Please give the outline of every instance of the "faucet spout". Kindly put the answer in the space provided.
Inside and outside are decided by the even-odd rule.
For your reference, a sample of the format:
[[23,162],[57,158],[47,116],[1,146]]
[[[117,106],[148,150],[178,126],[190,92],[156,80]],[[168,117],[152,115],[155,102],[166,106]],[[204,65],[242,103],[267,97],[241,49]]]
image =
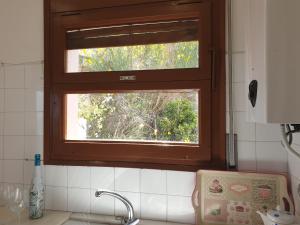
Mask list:
[[103,195],[108,195],[116,198],[122,202],[126,207],[127,209],[128,217],[125,225],[135,225],[139,223],[139,219],[135,218],[134,215],[134,211],[133,207],[131,203],[128,199],[121,195],[115,192],[109,191],[96,191],[95,193],[95,197],[99,197]]

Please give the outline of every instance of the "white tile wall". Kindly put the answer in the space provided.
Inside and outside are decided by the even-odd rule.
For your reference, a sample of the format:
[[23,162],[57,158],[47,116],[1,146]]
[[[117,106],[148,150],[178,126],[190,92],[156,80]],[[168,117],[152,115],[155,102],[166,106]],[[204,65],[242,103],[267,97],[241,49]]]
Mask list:
[[115,189],[115,172],[114,168],[110,168],[106,167],[105,168],[101,167],[92,167],[91,170],[91,188],[97,189],[97,188],[101,187],[102,189],[113,190]]
[[68,207],[67,206],[67,196],[68,192],[67,188],[63,187],[58,187],[46,186],[45,195],[45,207],[48,209],[58,210],[67,211]]
[[72,188],[68,188],[68,211],[90,213],[90,208],[91,196],[90,198],[91,193],[89,189]]
[[0,65],[0,89],[3,89],[5,85],[4,86],[5,82],[4,75],[5,77],[4,66],[2,65]]
[[4,87],[9,89],[10,88],[20,88],[20,89],[24,88],[25,82],[24,82],[25,80],[24,65],[17,65],[15,66],[5,66],[4,69],[4,82],[5,86]]
[[[190,200],[195,181],[195,173],[155,170],[120,168],[97,168],[53,166],[45,166],[46,208],[51,209],[99,213],[114,215],[124,213],[124,208],[118,201],[106,196],[96,199],[93,194],[97,188],[114,190],[126,196],[133,202],[138,216],[145,218],[166,220],[179,222],[194,223],[194,214]],[[35,152],[43,153],[43,63],[28,63],[20,65],[0,65],[0,181],[5,182],[29,184],[32,171],[32,160]],[[279,125],[264,125],[246,122],[247,114],[245,104],[246,99],[245,66],[245,43],[244,30],[245,0],[233,0],[233,61],[234,115],[235,130],[238,135],[238,153],[239,169],[261,172],[287,173],[287,155],[282,149],[280,144]],[[300,183],[299,161],[290,160],[290,169],[295,185]]]
[[193,215],[193,209],[191,203],[191,199],[190,197],[172,196],[168,196],[167,202],[168,200],[168,205],[167,220],[169,221],[186,223],[187,222],[191,224],[195,224],[195,218]]
[[140,170],[133,169],[127,168],[116,168],[115,171],[115,190],[117,191],[136,192],[140,192]]
[[159,220],[163,220],[163,221],[167,219],[167,195],[147,194],[142,193],[141,196],[141,217],[147,219],[156,218]]
[[45,184],[50,186],[63,187],[67,187],[68,182],[68,178],[67,173],[68,172],[67,167],[63,166],[46,166],[45,171]]
[[23,160],[4,160],[3,163],[3,182],[7,183],[11,183],[22,184],[23,182]]
[[3,112],[4,112],[4,103],[5,105],[4,99],[5,93],[4,89],[0,89],[0,113]]
[[5,112],[4,115],[4,127],[3,125],[4,132],[3,130],[4,135],[24,135],[25,133],[25,114],[22,112]]
[[40,153],[41,155],[42,160],[43,158],[43,137],[42,135],[39,135],[35,136],[25,136],[25,137],[24,155],[26,159],[34,159],[34,154],[36,153]]
[[[135,216],[140,217],[140,211],[142,202],[141,201],[141,193],[124,192],[118,191],[119,195],[120,194],[129,200],[132,204],[135,210]],[[120,200],[115,199],[115,215],[121,216],[122,215],[126,215],[127,210],[124,204],[119,201]],[[159,207],[158,209],[160,209]]]
[[24,110],[25,105],[24,104],[24,93],[25,93],[24,89],[5,89],[5,105],[4,103],[5,111],[8,112],[23,112]]
[[4,136],[3,139],[3,159],[24,159],[24,148],[25,140],[24,142],[25,137],[23,136],[15,136],[11,135],[13,136]]
[[73,167],[68,167],[68,187],[86,188],[90,188],[91,186],[91,171],[89,167],[79,167],[75,166]]
[[[280,173],[284,172],[287,173],[288,171],[287,158],[287,154],[285,150],[281,146],[280,142],[256,142],[257,160],[257,170],[267,172],[275,172]],[[269,159],[271,158],[272,160]]]
[[[91,189],[91,195],[90,193],[91,199],[91,213],[101,214],[110,215],[115,215],[115,200],[113,197],[109,196],[103,196],[100,198],[94,198],[96,189]],[[111,189],[109,190],[114,190],[112,189]],[[113,177],[114,179],[114,176]]]
[[195,173],[189,172],[183,172],[171,171],[167,171],[167,191],[168,195],[183,196],[191,196],[192,194],[195,182]]
[[153,170],[143,169],[141,172],[141,192],[145,193],[149,193],[166,194],[167,192],[167,172],[162,170]]
[[257,166],[256,155],[256,149],[255,142],[247,141],[240,141],[237,143],[238,153],[238,158],[239,166],[239,170],[243,170],[256,171]]

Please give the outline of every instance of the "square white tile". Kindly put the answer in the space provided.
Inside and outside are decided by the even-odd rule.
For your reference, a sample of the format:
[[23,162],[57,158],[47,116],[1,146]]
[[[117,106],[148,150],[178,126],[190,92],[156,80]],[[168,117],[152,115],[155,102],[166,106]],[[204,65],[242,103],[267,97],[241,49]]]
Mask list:
[[280,142],[256,142],[256,148],[257,164],[257,168],[258,172],[264,172],[283,173],[287,173],[288,169],[287,153],[282,147]]
[[281,129],[279,124],[261,124],[257,123],[256,126],[256,141],[281,141]]
[[234,111],[240,111],[238,112],[245,111],[246,111],[246,92],[245,83],[233,83],[233,107]]
[[84,189],[72,188],[68,188],[68,211],[75,212],[90,213],[90,189]]
[[110,196],[104,195],[100,197],[95,198],[95,193],[96,189],[92,189],[91,192],[91,213],[107,215],[114,215],[115,209],[115,198]]
[[0,89],[0,113],[5,111],[4,110],[5,101],[3,100],[5,100],[4,96],[5,98],[5,90],[4,89]]
[[96,189],[114,190],[115,183],[114,174],[114,168],[112,167],[91,167],[91,188]]
[[65,166],[56,166],[49,165],[45,166],[45,184],[51,186],[56,186],[67,187],[67,180],[68,182],[67,175],[67,167]]
[[89,167],[71,166],[69,166],[68,169],[68,187],[88,188],[92,187],[91,186],[91,171]]
[[145,193],[162,194],[166,194],[167,178],[166,180],[167,175],[166,171],[162,170],[158,170],[142,169],[141,172],[141,192]]
[[191,202],[191,197],[170,196],[168,196],[168,197],[168,210],[167,220],[172,222],[181,223],[191,224],[195,224],[195,214],[194,209]]
[[238,170],[241,171],[256,171],[256,159],[255,142],[250,142],[238,141],[237,145],[238,155]]
[[36,90],[30,89],[26,89],[25,92],[25,111],[35,112],[36,111],[40,112],[44,111],[44,94],[43,90],[39,90],[35,89]]
[[43,159],[43,136],[39,135],[40,136],[25,136],[25,158],[28,159],[34,159],[34,155],[37,153],[39,153],[41,155],[41,159]]
[[245,75],[246,71],[245,64],[245,53],[236,53],[234,54],[233,55],[233,74],[233,82],[238,82],[240,83],[245,81]]
[[134,192],[140,192],[140,169],[122,168],[115,168],[115,190],[119,191]]
[[5,70],[4,65],[3,67],[0,63],[0,88],[4,88],[5,86],[5,77],[4,79],[5,74]]
[[0,159],[3,159],[4,155],[3,142],[4,144],[3,140],[3,137],[4,136],[0,135]]
[[171,171],[167,171],[167,191],[168,195],[188,196],[191,196],[193,192],[195,185],[196,174],[192,172]]
[[41,62],[40,64],[36,64],[26,65],[25,68],[25,87],[28,89],[39,89],[43,88],[44,84],[44,76],[43,65]]
[[56,210],[67,211],[67,203],[68,193],[67,188],[60,187],[56,187],[46,186],[45,197],[45,208],[51,210]]
[[25,137],[23,136],[4,136],[3,141],[3,145],[4,153],[3,158],[6,159],[24,159],[24,149]]
[[250,122],[247,122],[246,119],[246,113],[244,112],[235,112],[234,115],[234,129],[237,134],[237,139],[240,141],[255,141],[255,124]]
[[3,183],[4,181],[4,177],[3,179],[4,173],[3,175],[4,171],[3,172],[4,168],[4,160],[0,160],[0,182]]
[[24,88],[25,82],[25,69],[23,65],[17,65],[15,66],[5,66],[5,88]]
[[43,135],[43,112],[25,112],[25,134],[28,135]]
[[10,113],[4,113],[4,134],[7,135],[24,135],[25,133],[25,117],[24,113],[18,112],[12,112]]
[[3,160],[4,167],[3,168],[3,178],[4,182],[9,183],[23,184],[23,160]]
[[33,178],[34,168],[34,161],[24,161],[23,169],[24,173],[24,184],[29,184],[27,185],[31,184],[32,178]]
[[141,196],[141,218],[144,219],[152,219],[157,220],[166,221],[167,217],[167,196],[165,195],[145,194],[142,193]]
[[25,108],[25,102],[24,104],[25,99],[24,95],[25,93],[24,89],[6,89],[5,92],[5,112],[23,112]]
[[0,135],[3,135],[4,133],[4,113],[1,113],[0,111]]
[[[134,209],[135,217],[140,218],[140,204],[141,200],[140,197],[140,193],[121,192],[120,192],[117,192],[129,200],[132,204]],[[127,214],[127,210],[126,207],[120,200],[116,199],[115,200],[115,215],[119,216],[123,216]]]

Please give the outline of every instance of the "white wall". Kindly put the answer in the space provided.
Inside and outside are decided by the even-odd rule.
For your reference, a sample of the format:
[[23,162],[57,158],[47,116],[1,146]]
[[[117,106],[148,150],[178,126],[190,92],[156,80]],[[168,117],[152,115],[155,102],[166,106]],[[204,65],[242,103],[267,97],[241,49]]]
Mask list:
[[0,0],[0,26],[1,30],[0,45],[0,61],[3,61],[15,63],[25,62],[43,59],[43,0]]
[[[39,62],[42,58],[42,34],[41,29],[42,13],[41,0],[1,0],[0,5],[0,61],[18,63],[36,61],[34,64],[26,63],[19,65],[5,65],[0,67],[0,177],[2,182],[13,183],[29,184],[33,167],[33,155],[35,151],[42,152],[43,118],[43,65]],[[190,199],[194,183],[195,173],[156,170],[109,168],[46,166],[45,171],[46,195],[46,208],[64,210],[114,214],[119,214],[121,210],[121,204],[106,197],[96,200],[93,193],[96,188],[108,188],[122,193],[132,201],[139,217],[194,223],[194,217]],[[241,170],[247,170],[263,172],[288,173],[287,155],[280,145],[279,125],[263,125],[246,122],[245,55],[244,18],[245,14],[245,0],[233,0],[234,6],[233,14],[234,68],[234,93],[235,129],[238,134],[239,164]],[[27,37],[24,41],[19,41],[24,32]]]

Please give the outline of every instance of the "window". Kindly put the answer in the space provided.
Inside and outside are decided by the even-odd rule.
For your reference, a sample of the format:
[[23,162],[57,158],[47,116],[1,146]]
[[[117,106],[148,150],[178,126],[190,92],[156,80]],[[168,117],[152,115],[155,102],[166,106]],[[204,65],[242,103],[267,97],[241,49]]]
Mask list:
[[77,94],[67,94],[67,125],[66,140],[100,140],[133,142],[138,141],[146,143],[176,143],[199,144],[198,131],[198,90],[153,90],[151,91],[130,92],[122,93],[99,93]]
[[[111,7],[97,3],[94,8],[82,10],[52,13],[46,3],[45,12],[46,24],[45,57],[45,164],[52,164],[116,166],[194,170],[201,168],[217,168],[221,169],[225,167],[225,121],[224,30],[224,18],[225,10],[224,1],[209,0],[195,1],[151,1],[141,0],[127,5],[114,3]],[[63,2],[67,0],[55,0]]]

